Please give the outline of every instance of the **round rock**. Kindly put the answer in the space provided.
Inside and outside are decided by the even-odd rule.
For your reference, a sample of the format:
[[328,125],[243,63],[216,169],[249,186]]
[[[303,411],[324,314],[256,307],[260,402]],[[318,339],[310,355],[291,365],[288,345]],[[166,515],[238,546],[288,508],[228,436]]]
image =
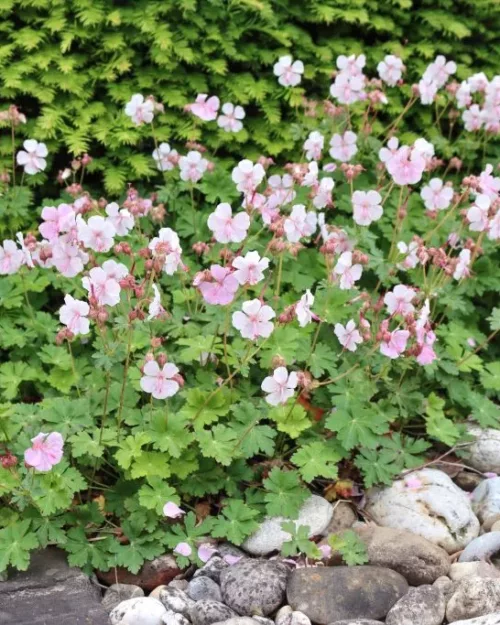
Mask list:
[[[290,540],[290,534],[282,530],[281,525],[283,522],[291,520],[283,517],[273,517],[265,519],[255,533],[245,540],[242,546],[245,551],[257,556],[266,555],[274,551],[280,550],[284,542]],[[309,537],[323,534],[330,522],[333,516],[333,506],[325,499],[316,495],[312,495],[304,504],[299,512],[298,519],[294,521],[297,526],[309,526]]]
[[370,524],[359,524],[353,529],[366,546],[369,564],[386,567],[395,570],[405,577],[410,585],[415,586],[433,583],[437,578],[447,574],[450,567],[450,557],[445,550],[416,534],[407,531],[384,527],[380,527]]
[[103,607],[109,612],[115,608],[120,603],[125,600],[144,596],[144,591],[139,587],[135,585],[121,584],[113,584],[105,592],[102,602]]
[[209,577],[218,584],[220,583],[220,577],[222,571],[230,565],[222,557],[218,555],[214,555],[209,561],[205,563],[203,567],[202,567],[196,571],[193,577],[195,578],[205,576]]
[[214,625],[257,625],[258,621],[250,617],[235,617],[213,624]]
[[477,470],[484,472],[489,472],[500,473],[500,430],[492,429],[483,429],[476,427],[469,427],[467,431],[470,435],[474,436],[475,440],[473,444],[467,449],[467,463]]
[[454,581],[459,581],[464,578],[470,577],[495,578],[500,578],[500,571],[493,565],[483,561],[476,561],[472,562],[456,562],[451,565],[449,573],[449,577]]
[[137,574],[132,573],[123,567],[117,567],[105,572],[97,570],[96,575],[100,581],[110,586],[115,583],[119,583],[139,586],[146,591],[151,591],[159,585],[167,584],[182,572],[179,568],[173,556],[166,554],[149,561],[145,562]]
[[500,612],[496,613],[485,616],[471,619],[456,621],[449,625],[500,625]]
[[167,610],[165,615],[161,618],[164,625],[190,625],[190,621],[184,616],[182,614],[173,612],[174,611]]
[[110,621],[111,625],[162,625],[162,619],[167,611],[161,602],[156,599],[147,597],[140,597],[126,600],[122,602],[111,611],[110,616]]
[[382,621],[377,621],[370,619],[356,619],[354,620],[349,619],[343,620],[333,622],[328,625],[383,625]]
[[470,562],[490,559],[494,554],[500,551],[500,532],[490,532],[477,537],[468,544],[459,557],[459,562]]
[[207,576],[200,576],[192,579],[189,583],[187,594],[192,600],[196,601],[208,599],[221,602],[222,598],[220,587],[214,580]]
[[287,566],[281,563],[273,561],[245,559],[221,572],[221,588],[223,600],[226,604],[241,615],[250,615],[267,616],[276,610],[284,603],[287,580],[290,572]]
[[475,513],[478,517],[484,529],[489,531],[495,522],[500,520],[500,477],[497,477],[489,479],[483,480],[472,493],[471,502],[472,507]]
[[459,620],[463,620],[483,616],[500,611],[500,579],[469,577],[458,582],[453,593],[449,599],[446,610],[446,617],[450,623]]
[[172,612],[181,614],[187,618],[189,618],[191,609],[194,607],[195,603],[185,592],[175,587],[168,586],[166,587],[162,587],[159,593],[159,599],[166,609],[172,611]]
[[227,620],[239,616],[236,612],[223,603],[210,600],[202,600],[195,603],[190,612],[190,619],[193,625],[211,625],[215,623]]
[[408,591],[408,584],[400,574],[387,568],[371,566],[358,566],[354,567],[338,566],[339,567],[303,568],[294,570],[290,577],[287,588],[287,598],[292,609],[303,612],[314,624],[325,625],[343,619],[383,619],[392,607]]
[[351,505],[345,502],[340,501],[332,505],[333,515],[331,520],[327,527],[322,533],[323,536],[328,536],[332,534],[336,534],[344,530],[351,528],[357,520],[357,516]]
[[385,621],[386,625],[441,625],[445,616],[446,602],[443,593],[437,588],[428,585],[424,585],[417,588],[410,588],[407,594],[400,599],[391,609],[388,614]]
[[293,611],[291,607],[287,605],[282,607],[277,613],[275,617],[275,625],[311,625],[311,621],[304,613],[297,611]]
[[[479,522],[472,509],[467,495],[456,486],[445,472],[433,469],[424,469],[411,473],[403,479],[395,481],[390,487],[370,489],[367,494],[366,510],[379,525],[406,530],[422,536],[433,543],[452,553],[464,548],[470,541],[478,535],[480,527]],[[415,482],[420,485],[415,487]]]

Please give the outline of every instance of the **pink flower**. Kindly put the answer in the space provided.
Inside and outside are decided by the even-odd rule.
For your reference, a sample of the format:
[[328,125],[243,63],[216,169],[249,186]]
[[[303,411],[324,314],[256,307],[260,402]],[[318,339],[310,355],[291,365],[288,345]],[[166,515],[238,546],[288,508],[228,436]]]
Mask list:
[[56,432],[48,434],[40,433],[35,437],[31,439],[32,446],[24,452],[24,458],[27,465],[34,468],[39,471],[46,472],[61,461],[63,454],[63,439],[60,433]]
[[396,184],[401,185],[415,184],[420,181],[426,166],[426,160],[419,151],[412,150],[407,146],[402,146],[386,163],[387,169]]
[[290,202],[295,198],[296,194],[293,189],[294,183],[293,177],[288,174],[282,176],[276,175],[269,176],[268,183],[273,192],[271,196],[275,201],[275,205],[280,206]]
[[106,272],[107,276],[117,281],[119,281],[126,277],[129,273],[128,268],[123,264],[110,259],[105,261],[102,265],[102,269]]
[[180,177],[183,181],[198,182],[206,171],[208,167],[208,161],[202,157],[202,155],[199,151],[193,150],[188,152],[187,156],[181,156],[179,159]]
[[360,332],[357,329],[354,320],[350,320],[345,327],[339,323],[335,324],[334,332],[342,346],[346,349],[352,352],[357,351],[357,345],[363,342]]
[[357,135],[351,131],[347,131],[342,134],[334,134],[330,142],[330,150],[329,152],[331,157],[342,162],[347,162],[351,160],[358,150],[356,142],[357,142]]
[[309,135],[304,144],[303,148],[305,152],[306,159],[310,161],[315,159],[315,161],[320,160],[322,155],[322,151],[324,147],[324,137],[321,133],[317,131],[312,131]]
[[308,289],[304,295],[300,299],[295,308],[295,314],[299,323],[300,327],[304,327],[310,323],[313,318],[313,314],[311,310],[315,299],[310,290]]
[[152,123],[154,116],[154,102],[150,99],[145,100],[143,95],[139,94],[136,94],[132,96],[130,101],[125,105],[125,114],[130,117],[133,123],[138,126],[144,123]]
[[198,287],[206,302],[215,305],[225,305],[232,302],[238,287],[238,281],[235,276],[231,273],[230,269],[215,264],[211,266],[210,271],[213,281],[202,281]]
[[153,151],[152,156],[156,163],[158,170],[163,171],[171,171],[175,166],[179,160],[179,156],[176,150],[172,150],[169,144],[165,142],[159,144],[158,148]]
[[221,102],[217,96],[212,96],[210,97],[206,94],[199,94],[193,104],[188,105],[189,111],[204,121],[212,121],[216,119],[218,110]]
[[411,303],[415,296],[415,290],[402,284],[395,286],[392,292],[390,291],[385,294],[384,299],[384,303],[386,304],[389,314],[394,315],[398,314],[405,316],[413,312],[415,309],[412,303]]
[[246,159],[240,161],[237,167],[233,168],[232,173],[232,180],[237,186],[238,191],[249,194],[253,193],[265,177],[265,171],[263,167],[260,163],[254,165],[250,160]]
[[445,85],[451,75],[455,73],[457,69],[456,63],[452,61],[447,61],[443,55],[438,55],[434,61],[428,66],[423,75],[423,80],[436,83],[438,88],[439,88]]
[[179,369],[174,364],[166,362],[162,369],[154,359],[146,362],[143,368],[143,375],[140,380],[140,385],[143,391],[150,393],[155,399],[164,399],[172,396],[176,394],[180,388],[179,384],[174,378],[179,373]]
[[24,166],[24,172],[29,175],[33,175],[46,169],[46,161],[45,157],[49,154],[46,145],[35,140],[25,140],[23,144],[24,150],[18,151],[16,159],[18,164]]
[[115,228],[111,222],[105,218],[100,216],[91,216],[86,224],[80,215],[77,219],[78,240],[83,243],[84,247],[89,248],[97,252],[108,252],[114,244],[114,237],[116,234]]
[[489,196],[485,194],[478,194],[472,206],[467,210],[467,218],[469,222],[469,229],[472,231],[476,231],[480,232],[486,230],[488,226],[488,213],[491,203]]
[[422,487],[423,485],[422,481],[417,477],[415,476],[410,475],[404,479],[404,486],[409,489],[412,490],[416,490]]
[[308,169],[302,181],[301,186],[314,186],[318,184],[318,176],[319,170],[318,165],[316,161],[313,161],[308,164]]
[[457,108],[461,109],[468,108],[472,103],[471,87],[467,81],[462,81],[455,95],[457,103]]
[[60,321],[75,335],[85,335],[89,333],[89,321],[88,317],[90,309],[88,303],[80,300],[74,299],[71,295],[67,294],[64,299],[65,303],[60,309],[59,314]]
[[107,204],[105,211],[108,216],[107,220],[114,228],[117,235],[122,236],[126,236],[133,229],[135,222],[134,216],[126,209],[119,210],[119,205],[115,202]]
[[84,266],[89,260],[88,254],[83,251],[76,245],[70,242],[67,235],[63,235],[57,239],[52,248],[52,261],[57,270],[64,276],[69,278],[74,277],[83,271]]
[[436,82],[423,79],[421,79],[418,84],[418,91],[420,98],[421,103],[424,105],[429,105],[433,103],[437,94],[439,88]]
[[21,232],[16,232],[16,238],[23,254],[23,264],[27,265],[30,268],[34,268],[35,266],[33,262],[32,254],[30,249],[26,246],[24,237]]
[[270,336],[274,328],[274,324],[270,320],[275,317],[275,313],[270,306],[265,305],[258,299],[254,299],[243,303],[242,308],[243,312],[239,311],[233,313],[232,318],[233,327],[240,331],[242,337],[252,340],[255,340],[260,337],[267,338]]
[[61,204],[57,207],[51,206],[44,207],[42,211],[41,216],[44,221],[39,227],[40,232],[44,238],[51,242],[55,240],[62,232],[66,232],[75,225],[75,215],[72,206],[67,204]]
[[454,279],[459,280],[466,278],[470,276],[470,271],[471,253],[469,249],[463,249],[459,255],[459,259],[454,271],[453,276]]
[[380,349],[380,353],[392,359],[396,359],[405,351],[407,342],[410,335],[409,331],[405,330],[394,330],[388,339],[381,342]]
[[152,251],[154,257],[159,258],[164,258],[163,271],[168,275],[173,275],[182,263],[181,258],[182,250],[178,236],[176,232],[169,228],[161,228],[157,236],[152,239],[147,247]]
[[379,158],[381,162],[385,163],[387,168],[387,164],[397,153],[399,144],[399,140],[395,137],[391,137],[388,142],[386,147],[382,147],[379,151]]
[[405,69],[403,62],[400,58],[391,54],[385,56],[383,61],[380,62],[377,66],[377,70],[381,79],[389,86],[394,87],[402,77],[402,74]]
[[372,222],[377,221],[381,218],[383,211],[381,204],[382,199],[380,194],[377,191],[371,190],[367,192],[356,191],[352,194],[353,212],[353,217],[356,224],[363,226],[369,226]]
[[329,177],[326,177],[321,180],[318,188],[313,199],[313,204],[315,208],[320,209],[325,208],[332,205],[332,193],[335,183],[333,179]]
[[489,221],[488,226],[488,239],[492,240],[496,240],[500,239],[500,212],[497,212],[495,216]]
[[257,251],[252,251],[243,256],[238,256],[232,261],[232,265],[236,270],[233,275],[241,286],[246,284],[254,285],[264,279],[264,270],[268,268],[269,264],[269,259],[265,257],[261,258]]
[[420,348],[420,351],[417,356],[416,361],[422,366],[430,365],[437,357],[436,353],[434,352],[433,345],[436,340],[436,334],[431,330],[426,330],[423,328],[417,328],[417,344]]
[[493,166],[491,164],[487,164],[485,170],[480,174],[479,179],[479,188],[482,193],[487,195],[492,201],[498,198],[500,191],[500,177],[496,177],[492,175],[493,170]]
[[218,552],[212,545],[207,543],[204,543],[198,547],[198,557],[201,561],[205,563],[212,558],[212,556]]
[[225,103],[222,107],[223,115],[219,115],[217,122],[218,126],[227,132],[240,132],[243,128],[243,124],[241,120],[245,118],[245,110],[239,105],[235,106],[231,103]]
[[269,376],[264,379],[261,385],[262,390],[268,394],[265,399],[268,404],[275,406],[281,404],[285,404],[294,394],[294,390],[297,386],[298,382],[297,375],[295,372],[288,373],[287,368],[282,366],[275,369],[272,376]]
[[171,501],[168,501],[163,508],[163,513],[166,517],[175,519],[182,517],[185,513],[185,511],[181,509],[178,505]]
[[311,236],[316,231],[317,223],[317,216],[315,212],[306,212],[305,206],[301,204],[293,206],[290,216],[284,220],[284,230],[288,241],[294,243],[299,241],[303,237]]
[[364,90],[365,82],[365,78],[363,74],[359,75],[351,76],[343,72],[337,74],[334,82],[330,87],[330,95],[342,104],[352,104],[366,98],[366,94]]
[[90,297],[96,298],[99,305],[103,306],[105,305],[114,306],[118,304],[120,300],[120,296],[121,288],[117,280],[110,278],[104,269],[100,267],[94,267],[89,272],[87,277],[82,278],[82,285],[88,292]]
[[293,61],[291,56],[286,55],[279,58],[278,62],[274,65],[273,69],[274,75],[278,77],[278,83],[286,87],[293,86],[297,86],[301,81],[302,75],[304,71],[304,64],[299,60]]
[[357,56],[353,54],[349,56],[341,55],[337,56],[336,62],[337,68],[344,74],[351,77],[358,76],[362,76],[362,71],[366,63],[366,58],[364,54]]
[[424,138],[418,138],[414,141],[413,148],[413,152],[418,153],[428,162],[434,156],[435,152],[434,145],[428,141]]
[[426,208],[430,210],[442,210],[447,209],[450,205],[454,194],[452,186],[444,185],[442,180],[438,178],[432,178],[428,184],[422,188],[420,195],[424,202]]
[[397,245],[398,250],[401,254],[405,254],[406,256],[404,260],[398,267],[405,269],[410,269],[414,268],[418,265],[420,261],[417,254],[419,245],[416,241],[412,241],[408,244],[400,240]]
[[329,544],[324,544],[322,545],[318,545],[318,549],[320,550],[321,555],[321,559],[328,559],[331,557],[332,553],[332,549]]
[[340,276],[340,281],[339,285],[342,290],[347,290],[353,288],[355,282],[361,278],[362,272],[362,268],[361,264],[352,264],[352,252],[346,251],[341,254],[333,270],[334,274]]
[[240,212],[233,217],[231,206],[227,203],[220,203],[214,212],[209,215],[207,222],[208,227],[213,233],[215,239],[220,243],[241,242],[247,237],[247,231],[250,226],[250,218],[246,212]]
[[11,275],[16,273],[23,264],[25,259],[23,251],[19,249],[16,243],[12,240],[3,240],[3,243],[0,247],[0,275]]
[[486,472],[485,471],[484,476],[488,479],[496,478],[497,476],[497,474],[493,472]]
[[462,113],[462,119],[464,123],[464,126],[467,131],[472,132],[479,130],[483,125],[484,121],[480,107],[476,104],[473,104],[470,108]]
[[231,566],[235,564],[241,560],[243,556],[236,556],[229,554],[228,554],[223,557],[223,559],[227,564]]
[[154,294],[154,298],[150,303],[148,309],[148,315],[147,320],[149,321],[154,319],[161,318],[165,314],[165,310],[161,303],[161,295],[159,289],[157,285],[153,283],[152,287]]
[[482,72],[472,75],[466,80],[470,87],[472,93],[480,92],[484,92],[487,88],[489,84],[489,81],[486,75]]
[[192,554],[192,550],[189,544],[185,542],[179,542],[173,551],[178,554],[182,556],[188,557]]

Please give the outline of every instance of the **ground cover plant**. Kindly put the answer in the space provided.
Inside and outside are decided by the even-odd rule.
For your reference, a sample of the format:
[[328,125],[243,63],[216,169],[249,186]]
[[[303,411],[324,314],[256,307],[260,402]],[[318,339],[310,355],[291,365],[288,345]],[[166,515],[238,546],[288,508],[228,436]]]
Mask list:
[[[466,440],[467,423],[498,428],[499,360],[494,339],[500,328],[498,255],[500,188],[497,163],[487,161],[500,129],[500,78],[477,73],[460,83],[454,81],[457,65],[440,55],[431,62],[416,85],[406,84],[403,60],[388,54],[371,77],[365,71],[365,56],[339,56],[327,100],[308,103],[308,114],[293,130],[301,159],[278,165],[267,155],[251,160],[242,155],[232,163],[192,141],[180,153],[156,136],[155,128],[164,113],[161,101],[136,93],[122,111],[131,126],[150,133],[155,149],[148,157],[164,178],[148,195],[131,186],[123,197],[94,197],[85,190],[85,176],[93,158],[85,153],[58,173],[62,196],[33,208],[25,181],[46,171],[50,152],[37,138],[17,139],[26,117],[13,105],[1,113],[12,142],[12,165],[2,173],[2,201],[14,210],[40,217],[36,231],[13,233],[0,246],[0,344],[5,360],[0,366],[0,497],[0,567],[27,568],[31,549],[51,543],[66,549],[72,565],[105,570],[118,564],[136,572],[144,561],[172,549],[181,566],[208,557],[195,547],[203,536],[222,537],[240,545],[266,514],[293,518],[312,490],[335,496],[353,496],[374,484],[384,483]],[[201,125],[237,135],[244,132],[246,110],[213,94],[199,94],[184,113]],[[286,55],[275,60],[272,77],[285,92],[298,88],[307,70],[302,61]],[[420,108],[430,121],[410,142],[398,133],[405,115]],[[323,555],[300,529],[283,548],[287,556],[302,552],[318,560]],[[384,123],[384,108],[402,93],[408,98],[401,114]],[[346,560],[361,561],[358,547],[346,540]]]

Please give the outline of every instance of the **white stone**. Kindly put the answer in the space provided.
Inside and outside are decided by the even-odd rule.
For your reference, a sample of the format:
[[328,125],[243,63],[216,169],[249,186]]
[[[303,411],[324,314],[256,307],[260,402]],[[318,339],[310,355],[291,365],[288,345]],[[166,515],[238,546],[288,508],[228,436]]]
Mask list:
[[[448,475],[441,471],[433,469],[423,469],[411,473],[403,479],[395,481],[390,487],[372,488],[367,494],[366,511],[376,523],[383,526],[407,530],[421,536],[445,549],[450,554],[462,549],[479,534],[480,524],[472,509],[467,495],[452,482]],[[415,482],[420,482],[420,486],[415,487]]]
[[159,600],[148,597],[141,597],[127,600],[122,602],[111,611],[110,618],[111,625],[163,625],[163,617],[166,615],[167,611],[163,605]]
[[474,490],[471,497],[471,505],[476,515],[477,515],[485,530],[490,530],[492,526],[495,522],[500,520],[500,476],[482,481]]
[[472,561],[470,562],[456,562],[451,565],[448,575],[455,582],[468,577],[481,577],[500,578],[500,571],[498,571],[494,565],[481,561]]
[[190,625],[190,621],[186,617],[179,613],[176,613],[168,609],[164,615],[163,614],[162,621],[163,625]]
[[[245,541],[242,546],[246,551],[254,555],[266,555],[274,551],[280,550],[284,542],[290,539],[290,534],[281,530],[281,523],[290,520],[282,517],[272,517],[264,520],[258,530]],[[296,526],[308,526],[310,530],[309,537],[311,537],[322,534],[327,527],[331,520],[333,515],[333,509],[330,503],[325,499],[316,495],[312,495],[303,505],[295,522]]]
[[475,441],[467,450],[467,463],[478,470],[485,472],[492,472],[500,474],[500,430],[492,429],[483,429],[476,427],[468,427],[468,433],[475,437]]
[[295,611],[288,605],[281,607],[278,611],[275,617],[275,625],[311,625],[310,619],[303,613],[299,611]]
[[450,623],[460,619],[464,620],[494,614],[500,611],[500,579],[471,577],[460,580],[457,584],[454,592],[449,599],[446,609],[446,617]]
[[455,621],[449,625],[500,625],[500,612],[497,613],[471,619]]

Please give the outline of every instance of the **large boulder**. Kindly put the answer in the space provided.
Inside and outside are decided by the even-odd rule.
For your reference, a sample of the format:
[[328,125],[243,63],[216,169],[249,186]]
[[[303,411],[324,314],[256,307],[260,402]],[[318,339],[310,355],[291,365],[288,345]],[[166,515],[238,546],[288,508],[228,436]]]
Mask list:
[[446,610],[446,617],[450,623],[455,621],[473,618],[483,616],[500,611],[500,579],[471,577],[463,579],[457,583],[455,589],[448,602]]
[[375,620],[384,618],[392,607],[408,591],[408,584],[400,574],[387,568],[371,566],[337,566],[339,567],[303,568],[294,570],[290,577],[287,588],[288,602],[293,610],[300,611],[307,615],[314,624],[325,625],[343,619],[371,619]]
[[467,495],[457,487],[444,472],[433,469],[423,469],[409,474],[403,479],[395,481],[390,487],[380,487],[371,489],[367,494],[366,512],[380,525],[409,531],[422,536],[451,554],[463,548],[479,534],[480,524],[472,509]]

